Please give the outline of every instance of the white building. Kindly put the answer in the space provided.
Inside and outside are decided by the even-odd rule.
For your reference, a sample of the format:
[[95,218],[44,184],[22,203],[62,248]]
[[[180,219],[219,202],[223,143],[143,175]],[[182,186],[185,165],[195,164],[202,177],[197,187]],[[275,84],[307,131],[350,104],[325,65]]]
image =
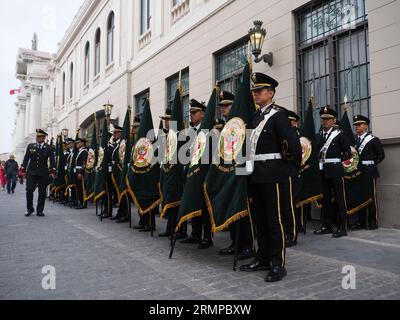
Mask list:
[[[262,20],[267,31],[264,52],[272,52],[275,58],[271,67],[264,63],[255,64],[255,70],[267,73],[280,81],[276,99],[279,104],[304,114],[313,82],[317,111],[328,103],[341,113],[345,94],[349,96],[351,113],[362,113],[371,117],[373,132],[384,142],[387,158],[381,167],[382,177],[379,182],[381,225],[400,227],[400,221],[396,215],[400,191],[400,173],[398,161],[400,153],[400,113],[396,105],[400,98],[400,61],[400,0],[327,0],[323,1],[295,0],[133,0],[86,0],[72,23],[54,56],[36,51],[21,49],[17,63],[17,75],[23,89],[17,101],[17,118],[14,139],[15,152],[20,160],[25,146],[33,137],[35,127],[43,127],[53,136],[66,127],[73,132],[80,126],[87,133],[93,122],[93,115],[96,111],[98,120],[105,115],[101,106],[109,101],[115,106],[112,117],[121,123],[128,105],[133,105],[139,114],[141,98],[149,93],[155,121],[171,100],[176,86],[179,71],[183,71],[185,103],[191,98],[206,101],[217,79],[221,81],[225,89],[234,91],[239,80],[247,44],[247,34],[254,20]],[[349,15],[353,22],[350,28],[346,23]]]

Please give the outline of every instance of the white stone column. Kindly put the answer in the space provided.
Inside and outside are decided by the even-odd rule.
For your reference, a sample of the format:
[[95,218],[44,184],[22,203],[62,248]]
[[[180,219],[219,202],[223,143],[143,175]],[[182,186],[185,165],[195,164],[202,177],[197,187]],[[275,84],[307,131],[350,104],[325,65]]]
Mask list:
[[31,97],[30,93],[27,93],[26,107],[25,118],[25,122],[24,135],[26,142],[29,140],[29,137],[31,133],[30,128],[30,120],[31,102]]
[[35,130],[40,127],[41,123],[41,97],[40,97],[42,89],[38,86],[33,86],[32,85],[31,90],[30,121],[30,134],[35,133]]

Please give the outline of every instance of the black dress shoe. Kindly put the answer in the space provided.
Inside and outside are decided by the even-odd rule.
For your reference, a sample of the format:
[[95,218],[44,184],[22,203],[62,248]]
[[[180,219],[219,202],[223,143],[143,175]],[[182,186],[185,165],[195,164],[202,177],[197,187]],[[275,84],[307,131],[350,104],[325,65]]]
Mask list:
[[35,211],[34,210],[30,210],[26,212],[28,213],[25,214],[26,217],[30,217]]
[[79,205],[74,208],[77,210],[82,210],[87,208],[88,207],[81,205]]
[[157,236],[164,238],[172,236],[171,235],[171,233],[169,232],[163,232],[165,233],[161,233]]
[[201,239],[196,238],[192,236],[191,236],[187,238],[186,239],[181,241],[182,244],[199,244],[201,241]]
[[220,250],[218,254],[223,256],[230,255],[234,255],[235,251],[235,248],[232,244],[231,246]]
[[284,267],[276,266],[272,268],[272,269],[267,275],[265,278],[265,282],[274,282],[281,281],[287,274],[286,270]]
[[175,235],[176,239],[175,237],[176,240],[180,240],[188,238],[188,237],[187,233],[176,233]]
[[321,228],[315,231],[314,232],[315,235],[319,235],[332,234],[333,232],[332,228],[322,227]]
[[103,219],[107,219],[112,218],[112,215],[110,214],[104,214],[100,217]]
[[43,213],[38,213],[37,216],[40,217],[45,217],[45,214]]
[[117,221],[115,222],[119,224],[125,223],[128,223],[129,222],[129,218],[122,218]]
[[245,250],[240,250],[237,257],[238,261],[246,260],[252,258],[254,258],[254,253],[252,249],[243,249]]
[[333,234],[333,238],[340,238],[346,236],[347,236],[347,232],[344,228],[340,228],[334,233]]
[[378,228],[378,226],[369,226],[365,227],[365,230],[372,231],[373,230],[377,230]]
[[146,228],[145,226],[141,225],[136,225],[138,226],[134,226],[133,229],[136,230],[142,230]]
[[356,224],[351,226],[350,229],[354,231],[365,229],[365,226],[363,226],[359,223]]
[[244,265],[243,264],[240,268],[240,271],[248,272],[265,271],[271,270],[271,266],[268,264],[263,263],[259,261],[256,259],[254,259],[251,263]]
[[115,221],[116,220],[120,220],[121,218],[121,216],[117,215],[115,217],[111,217],[110,220]]
[[297,240],[286,240],[285,243],[286,248],[288,248],[293,247],[297,245]]
[[156,230],[155,228],[145,227],[143,229],[139,229],[139,232],[143,232],[145,233],[153,231],[157,231]]
[[199,244],[198,249],[207,249],[213,246],[213,241],[211,240],[202,240]]

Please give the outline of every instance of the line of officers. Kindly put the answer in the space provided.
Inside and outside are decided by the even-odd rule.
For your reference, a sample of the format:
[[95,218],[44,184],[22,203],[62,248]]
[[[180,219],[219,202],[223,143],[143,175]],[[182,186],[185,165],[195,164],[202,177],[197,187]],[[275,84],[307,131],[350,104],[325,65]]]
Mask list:
[[[233,255],[237,245],[238,251],[238,261],[253,258],[251,262],[240,267],[241,272],[267,271],[265,282],[281,281],[286,275],[285,263],[286,248],[297,245],[297,234],[305,226],[300,223],[300,211],[296,209],[296,187],[301,179],[302,148],[300,143],[299,116],[295,113],[275,104],[274,97],[279,83],[274,79],[262,73],[254,73],[252,77],[252,89],[255,102],[261,108],[251,117],[251,128],[258,132],[254,168],[248,179],[251,199],[251,216],[245,217],[230,225],[229,230],[232,242],[230,246],[219,251],[219,255]],[[333,234],[334,239],[347,235],[347,214],[343,162],[352,158],[351,143],[338,128],[337,112],[326,105],[320,112],[322,127],[317,137],[323,196],[322,227],[315,231],[315,235]],[[371,230],[378,228],[378,211],[376,195],[376,180],[379,176],[377,166],[385,157],[381,142],[368,131],[370,120],[366,117],[359,115],[353,118],[357,136],[353,144],[360,156],[360,170],[368,176],[371,186],[373,202],[358,215],[358,221],[352,226],[356,229],[365,228]],[[86,208],[82,183],[88,153],[85,139],[81,138],[76,141],[67,139],[62,160],[67,170],[67,185],[76,184],[77,188],[66,189],[63,193],[62,203],[81,209]],[[117,207],[117,192],[111,178],[113,169],[117,162],[116,154],[121,140],[122,127],[115,126],[107,150],[110,159],[107,182],[107,196],[103,199],[104,209],[101,217],[114,219],[119,223],[129,222],[127,206],[120,206],[116,215],[113,218],[113,208]],[[213,246],[209,215],[205,207],[202,217],[192,219],[192,232],[189,237],[186,224],[176,238],[186,244],[197,244],[201,250]],[[51,159],[51,174],[55,172],[54,157],[48,152],[48,145],[39,148],[41,139],[35,144],[29,145],[23,167],[27,169],[27,186],[36,185],[34,170],[28,164],[30,157],[43,157],[43,167],[47,156]],[[221,91],[219,107],[223,118],[215,120],[215,128],[221,131],[229,114],[235,97],[231,92]],[[192,99],[190,104],[191,130],[199,131],[206,109],[205,104]],[[134,228],[143,232],[155,230],[156,209],[149,218],[140,217],[139,225]],[[176,223],[177,211],[168,216],[167,230],[159,237],[171,237]],[[172,110],[168,109],[162,117],[165,135],[169,130],[169,123]],[[27,187],[28,215],[33,213],[31,201],[34,187]],[[43,189],[39,195],[39,211],[43,215]],[[132,131],[135,135],[141,119],[136,118]],[[254,251],[254,238],[257,238],[258,250]],[[310,206],[306,206],[306,215],[310,214]],[[46,134],[40,131],[37,139]],[[38,154],[38,149],[47,151]]]

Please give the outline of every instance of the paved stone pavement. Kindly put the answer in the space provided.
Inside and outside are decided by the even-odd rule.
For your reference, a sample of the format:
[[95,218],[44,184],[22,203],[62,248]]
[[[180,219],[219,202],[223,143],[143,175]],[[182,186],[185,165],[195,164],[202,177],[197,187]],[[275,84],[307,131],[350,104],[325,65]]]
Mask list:
[[[287,264],[288,276],[280,283],[268,284],[263,281],[264,272],[253,274],[232,271],[232,258],[217,256],[219,249],[230,243],[228,233],[218,233],[215,238],[215,247],[206,251],[200,251],[195,246],[178,244],[172,260],[167,259],[170,249],[168,241],[132,230],[126,225],[119,225],[110,221],[101,222],[96,218],[94,208],[78,211],[55,204],[47,203],[45,219],[34,216],[25,218],[25,201],[23,189],[20,185],[15,196],[0,192],[0,299],[136,299],[147,300],[224,299],[228,300],[239,299],[400,299],[400,230],[382,229],[373,232],[361,231],[351,233],[349,237],[335,240],[330,236],[317,237],[310,234],[300,237],[299,246],[287,251]],[[56,271],[56,290],[42,290],[42,266],[53,265]],[[346,290],[342,288],[342,268],[347,265],[354,266],[356,273],[356,290]],[[157,230],[165,230],[164,221]],[[134,222],[138,221],[134,212]]]

